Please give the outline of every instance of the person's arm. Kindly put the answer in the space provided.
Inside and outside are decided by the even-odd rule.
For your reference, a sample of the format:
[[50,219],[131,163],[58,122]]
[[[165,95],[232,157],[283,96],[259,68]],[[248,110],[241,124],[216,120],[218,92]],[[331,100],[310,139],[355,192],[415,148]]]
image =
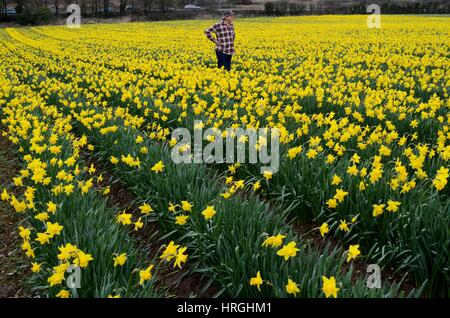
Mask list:
[[217,32],[217,25],[219,24],[215,24],[209,28],[205,29],[205,31],[204,32],[207,38],[214,43],[217,44],[217,39],[213,37],[212,33],[215,33],[217,37],[217,35],[216,30]]

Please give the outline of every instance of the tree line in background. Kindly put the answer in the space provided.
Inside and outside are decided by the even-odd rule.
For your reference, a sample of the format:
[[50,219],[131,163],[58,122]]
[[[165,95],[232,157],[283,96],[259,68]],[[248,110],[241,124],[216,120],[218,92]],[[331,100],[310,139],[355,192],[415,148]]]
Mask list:
[[382,2],[373,0],[369,1],[340,2],[336,1],[306,1],[302,2],[285,0],[279,0],[275,1],[269,1],[264,4],[264,10],[266,14],[273,15],[287,15],[310,14],[366,14],[367,6],[373,3],[379,3],[382,14],[450,14],[450,1],[446,0],[416,1],[405,2],[397,1],[386,1]]
[[[0,16],[7,17],[7,9],[10,8],[16,9],[14,13],[9,16],[13,18],[25,14],[32,14],[36,11],[45,11],[54,16],[66,15],[66,8],[71,4],[79,4],[82,14],[86,16],[90,16],[94,15],[100,17],[122,16],[136,12],[145,13],[156,11],[163,12],[167,12],[172,10],[176,7],[181,8],[186,4],[193,2],[210,3],[218,3],[219,0],[197,0],[195,1],[185,0],[98,0],[11,0],[0,0]],[[252,1],[250,0],[242,0],[245,1]]]
[[[176,12],[176,8],[181,9],[187,4],[194,4],[207,9],[212,9],[216,11],[220,7],[232,7],[237,4],[242,5],[253,4],[252,0],[0,0],[0,21],[15,21],[21,24],[47,24],[55,17],[67,17],[66,7],[74,2],[80,6],[83,17],[116,17],[128,15],[143,15],[153,19],[158,18],[162,19],[195,17],[195,12],[189,12],[189,16],[181,12]],[[240,16],[271,15],[327,14],[364,14],[368,5],[374,2],[380,4],[382,14],[412,13],[417,14],[450,14],[450,0],[401,0],[397,1],[377,0],[364,1],[312,0],[276,0],[265,2],[263,10],[239,10]]]

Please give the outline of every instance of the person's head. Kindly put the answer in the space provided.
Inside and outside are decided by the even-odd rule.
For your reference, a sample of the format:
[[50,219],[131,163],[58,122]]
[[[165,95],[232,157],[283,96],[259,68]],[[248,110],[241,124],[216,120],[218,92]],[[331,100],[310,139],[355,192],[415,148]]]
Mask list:
[[223,10],[222,16],[222,20],[224,20],[224,21],[229,23],[233,22],[234,16],[234,12],[231,10],[225,10],[224,12]]

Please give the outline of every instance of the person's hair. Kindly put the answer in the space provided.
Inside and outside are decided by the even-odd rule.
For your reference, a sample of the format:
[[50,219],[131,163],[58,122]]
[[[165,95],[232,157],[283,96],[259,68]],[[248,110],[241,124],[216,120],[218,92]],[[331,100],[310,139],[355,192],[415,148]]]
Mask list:
[[222,13],[222,19],[224,19],[229,16],[234,16],[234,12],[231,10],[224,10]]

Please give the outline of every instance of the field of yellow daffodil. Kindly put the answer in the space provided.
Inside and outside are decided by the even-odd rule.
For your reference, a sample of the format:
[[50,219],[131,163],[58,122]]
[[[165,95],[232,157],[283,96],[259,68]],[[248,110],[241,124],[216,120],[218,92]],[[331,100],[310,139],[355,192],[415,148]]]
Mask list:
[[[382,29],[367,29],[365,16],[323,16],[311,17],[236,19],[236,52],[231,73],[216,69],[213,49],[202,33],[213,21],[189,21],[87,25],[75,30],[60,26],[0,29],[0,113],[2,136],[13,144],[22,163],[19,174],[1,188],[1,198],[24,217],[18,231],[33,274],[26,281],[47,297],[170,297],[161,277],[181,269],[187,275],[198,273],[205,277],[205,287],[224,297],[359,297],[450,296],[450,188],[449,184],[450,136],[450,40],[449,17],[405,16],[383,16]],[[275,173],[260,173],[259,164],[175,164],[171,158],[171,132],[180,126],[194,131],[194,120],[201,120],[204,126],[218,129],[271,127],[280,130],[280,170]],[[112,195],[105,173],[121,183],[134,195],[135,211],[122,210],[110,203]],[[157,224],[160,248],[149,253],[135,237],[152,223]],[[382,267],[380,287],[367,286],[366,268],[371,263]],[[404,289],[403,280],[414,287]],[[355,263],[363,270],[356,273]]]

